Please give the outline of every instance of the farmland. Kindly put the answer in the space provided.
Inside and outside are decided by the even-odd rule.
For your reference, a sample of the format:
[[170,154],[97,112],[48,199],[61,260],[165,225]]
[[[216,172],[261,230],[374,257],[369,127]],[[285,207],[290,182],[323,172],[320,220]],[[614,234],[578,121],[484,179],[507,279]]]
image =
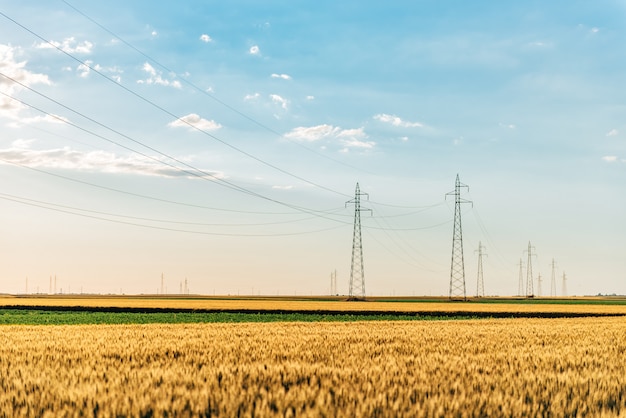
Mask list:
[[526,318],[435,321],[313,322],[95,325],[28,326],[8,325],[0,327],[0,411],[11,416],[77,415],[114,416],[198,416],[479,416],[578,415],[613,416],[626,414],[626,320],[622,317],[598,318]]

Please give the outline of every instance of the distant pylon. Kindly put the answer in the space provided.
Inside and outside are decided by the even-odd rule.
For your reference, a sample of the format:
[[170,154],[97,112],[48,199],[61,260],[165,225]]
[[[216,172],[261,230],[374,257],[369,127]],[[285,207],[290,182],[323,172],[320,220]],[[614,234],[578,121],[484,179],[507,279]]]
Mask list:
[[543,280],[540,273],[538,274],[537,283],[537,294],[540,298],[542,295],[542,286]]
[[479,242],[478,253],[477,284],[477,288],[476,297],[484,297],[485,295],[484,287],[483,272],[483,265],[482,261],[483,255],[488,255],[483,252],[484,247],[481,242]]
[[338,294],[337,289],[337,272],[335,269],[332,273],[331,271],[330,280],[330,295],[332,295],[333,296]]
[[526,295],[528,297],[534,297],[534,287],[532,269],[532,256],[534,255],[531,251],[535,248],[531,246],[531,244],[529,240],[527,254],[528,254],[527,267]]
[[567,280],[565,272],[563,272],[562,279],[562,296],[567,296],[567,289],[566,282]]
[[454,216],[453,239],[451,263],[449,299],[454,299],[459,298],[466,299],[466,289],[464,263],[462,235],[461,212],[461,203],[472,203],[460,197],[462,187],[469,189],[467,185],[460,183],[459,176],[457,173],[455,184],[455,190],[446,194],[446,196],[450,195],[454,195],[455,199],[455,211]]
[[164,277],[162,272],[161,279],[161,281],[160,292],[162,296],[165,292],[164,289]]
[[360,203],[361,196],[367,196],[369,199],[369,194],[360,192],[359,185],[357,181],[355,192],[355,198],[345,203],[347,205],[353,203],[355,207],[353,237],[350,280],[349,285],[349,298],[365,298],[364,270],[363,265],[363,254],[361,228],[361,219],[360,215],[361,211],[372,211],[369,209],[361,208]]
[[554,258],[552,260],[551,267],[552,271],[551,276],[551,291],[550,296],[555,297],[556,295],[556,264]]
[[523,270],[523,263],[521,258],[520,257],[519,268],[519,272],[518,291],[518,296],[524,296],[524,289]]

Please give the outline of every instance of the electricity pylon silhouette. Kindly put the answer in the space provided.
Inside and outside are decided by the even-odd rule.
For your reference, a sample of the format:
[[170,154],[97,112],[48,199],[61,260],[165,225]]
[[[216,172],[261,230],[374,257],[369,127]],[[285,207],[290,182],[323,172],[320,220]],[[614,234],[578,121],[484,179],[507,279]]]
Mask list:
[[534,255],[531,251],[535,248],[531,246],[531,244],[529,240],[527,254],[528,254],[527,267],[526,295],[528,297],[534,297],[534,289],[532,269],[532,256]]
[[464,301],[466,298],[466,292],[464,262],[462,235],[461,210],[461,203],[473,203],[460,197],[461,192],[461,188],[465,188],[470,189],[467,185],[460,183],[459,176],[457,173],[455,185],[455,190],[446,194],[446,198],[449,195],[454,195],[455,199],[455,205],[452,252],[451,264],[449,299],[455,299],[462,298]]
[[563,272],[562,279],[562,296],[567,296],[567,288],[566,284],[567,280],[565,272]]
[[520,296],[520,297],[524,295],[524,290],[523,271],[523,263],[521,258],[520,257],[519,268],[519,272],[518,291],[518,296]]
[[354,221],[353,240],[352,248],[351,269],[349,287],[349,299],[360,299],[365,298],[365,284],[364,279],[363,256],[361,226],[361,219],[360,215],[361,211],[371,211],[371,209],[361,208],[360,201],[361,196],[366,196],[369,200],[369,194],[360,192],[359,185],[357,181],[355,193],[355,198],[347,202],[346,201],[346,206],[353,203],[355,207]]
[[477,284],[477,288],[476,297],[484,297],[485,295],[484,287],[483,272],[483,265],[482,261],[483,255],[488,255],[482,252],[485,248],[480,241],[479,243],[478,252]]
[[550,296],[555,297],[556,295],[556,264],[554,258],[552,260],[551,266],[552,270],[551,277],[551,291]]

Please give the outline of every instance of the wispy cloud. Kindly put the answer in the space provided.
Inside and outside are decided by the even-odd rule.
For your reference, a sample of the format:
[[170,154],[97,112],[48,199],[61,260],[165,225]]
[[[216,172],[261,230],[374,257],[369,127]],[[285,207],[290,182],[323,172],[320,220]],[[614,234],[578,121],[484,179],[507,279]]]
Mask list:
[[36,168],[46,168],[93,172],[99,172],[121,174],[131,174],[172,178],[179,177],[196,178],[200,177],[213,178],[224,178],[223,173],[215,171],[205,170],[197,176],[190,174],[190,170],[183,171],[143,156],[134,156],[122,157],[110,152],[100,151],[85,152],[68,147],[43,150],[30,149],[32,141],[14,141],[10,148],[0,149],[0,164],[11,163]]
[[499,123],[499,126],[504,128],[513,130],[517,128],[515,124],[507,123]]
[[617,136],[619,133],[620,132],[616,129],[612,129],[606,133],[606,136],[609,137]]
[[213,120],[209,120],[202,118],[198,114],[192,113],[174,121],[169,123],[168,126],[173,127],[180,127],[187,128],[193,130],[196,128],[206,131],[211,131],[219,129],[223,126]]
[[307,127],[298,127],[283,135],[287,138],[294,140],[308,142],[314,142],[324,140],[337,142],[345,147],[345,149],[353,148],[370,149],[374,147],[376,143],[372,141],[365,141],[368,137],[363,127],[350,129],[344,129],[326,124]]
[[157,71],[153,66],[146,62],[143,66],[142,70],[148,74],[148,78],[139,80],[137,80],[137,83],[142,84],[153,84],[173,87],[176,88],[181,88],[181,83],[177,80],[170,80],[163,78],[161,71]]
[[251,101],[256,100],[260,98],[260,94],[258,93],[254,93],[252,94],[248,94],[244,96],[244,101]]
[[271,73],[271,78],[281,79],[286,80],[291,80],[292,78],[290,75],[286,74],[281,74],[273,73],[272,75]]
[[85,41],[79,42],[73,37],[69,37],[60,42],[56,41],[44,42],[36,45],[36,48],[41,49],[54,49],[58,48],[67,53],[72,54],[89,54],[92,52],[94,44],[89,41]]
[[212,42],[214,40],[207,34],[202,34],[199,39],[203,42],[208,43]]
[[397,127],[412,128],[418,127],[420,128],[425,126],[419,122],[412,122],[406,121],[395,115],[393,115],[382,113],[383,114],[378,114],[373,117],[374,119],[382,122],[390,124]]
[[619,159],[618,158],[617,156],[612,156],[613,155],[609,156],[604,156],[601,158],[605,161],[610,163],[615,162]]

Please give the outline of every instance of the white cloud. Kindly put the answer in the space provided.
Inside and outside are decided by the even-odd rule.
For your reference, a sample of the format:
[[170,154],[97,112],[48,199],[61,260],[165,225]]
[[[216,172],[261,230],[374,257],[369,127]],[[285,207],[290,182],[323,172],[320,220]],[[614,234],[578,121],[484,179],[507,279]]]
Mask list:
[[315,96],[311,95],[307,95],[309,96],[306,96],[306,100],[313,101],[311,100],[315,100]]
[[274,78],[286,80],[290,80],[293,78],[289,75],[287,74],[281,74],[273,73],[272,75],[271,73],[271,78]]
[[212,120],[203,119],[198,114],[192,113],[174,121],[169,123],[168,126],[173,127],[183,127],[194,130],[194,128],[206,131],[211,131],[219,129],[223,126]]
[[417,127],[424,127],[423,123],[415,122],[410,122],[402,120],[400,117],[394,115],[384,114],[376,114],[373,118],[382,122],[391,124],[392,125],[398,127],[410,128]]
[[203,42],[208,43],[212,42],[213,40],[210,36],[206,34],[202,34],[199,39]]
[[152,30],[151,32],[151,36],[154,37],[155,37],[159,34],[158,33],[156,30]]
[[[32,141],[26,140],[13,142],[12,148],[0,149],[0,164],[11,163],[32,167],[64,169],[69,170],[127,174],[134,174],[174,178],[178,177],[199,178],[186,172],[171,167],[149,158],[141,156],[134,156],[122,157],[109,152],[101,151],[95,151],[85,152],[68,147],[44,150],[29,149]],[[204,170],[206,174],[200,174],[201,177],[214,178],[224,178],[223,173],[214,171]]]
[[260,96],[260,94],[259,93],[256,93],[252,94],[248,94],[245,96],[244,97],[244,101],[250,101],[258,99]]
[[156,70],[153,66],[146,62],[141,69],[149,75],[148,79],[137,80],[137,83],[142,84],[154,84],[159,85],[168,86],[180,89],[182,87],[180,82],[177,80],[170,80],[162,78],[162,72]]
[[15,82],[17,82],[29,87],[37,84],[52,85],[47,75],[43,74],[34,73],[26,69],[26,61],[20,62],[16,61],[16,54],[19,54],[19,49],[8,45],[0,44],[0,72],[8,77],[0,76],[0,92],[4,93],[0,98],[0,117],[4,117],[12,120],[11,126],[15,126],[44,120],[47,118],[42,116],[36,118],[24,116],[27,107],[18,101],[4,95],[13,96],[25,88]]
[[249,54],[254,55],[260,55],[260,49],[258,45],[253,45],[255,46],[250,47],[249,52]]
[[70,37],[65,39],[61,42],[56,41],[44,42],[37,45],[36,44],[36,48],[43,49],[53,49],[57,48],[67,53],[72,54],[91,54],[94,45],[89,41],[78,42],[74,37]]
[[288,100],[278,95],[274,94],[270,94],[269,96],[273,103],[280,105],[284,110],[287,110],[288,106]]
[[375,146],[375,142],[371,141],[361,141],[357,139],[352,138],[352,139],[345,140],[343,141],[343,145],[347,148],[354,148],[371,149]]
[[312,142],[317,141],[323,138],[335,136],[340,129],[331,125],[324,124],[310,127],[299,127],[295,128],[286,134],[285,133],[285,137],[292,139],[300,140],[308,142]]
[[271,189],[284,190],[289,190],[293,188],[293,186],[292,185],[288,185],[284,186],[275,185],[271,187],[273,188]]
[[377,144],[372,141],[364,141],[368,136],[363,128],[344,129],[326,124],[309,127],[298,127],[283,135],[287,138],[300,141],[312,142],[319,141],[323,139],[337,141],[345,147],[344,152],[349,148],[371,149]]
[[618,160],[618,157],[616,156],[606,156],[602,157],[602,159],[607,162],[614,162]]
[[607,138],[608,137],[617,136],[619,133],[620,132],[616,129],[611,129],[610,131],[606,133]]

